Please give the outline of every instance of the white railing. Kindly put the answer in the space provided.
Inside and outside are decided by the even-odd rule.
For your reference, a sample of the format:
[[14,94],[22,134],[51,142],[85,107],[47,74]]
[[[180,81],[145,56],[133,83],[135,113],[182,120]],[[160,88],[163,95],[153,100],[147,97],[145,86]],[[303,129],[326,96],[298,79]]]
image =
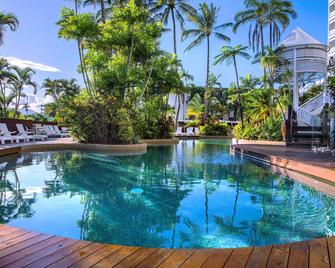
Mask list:
[[297,115],[298,121],[302,121],[304,123],[309,126],[316,127],[321,127],[321,120],[319,117],[312,114],[303,108],[299,107],[297,111]]
[[311,112],[315,110],[320,107],[324,106],[325,103],[330,103],[331,101],[331,96],[329,92],[330,91],[326,91],[321,93],[320,94],[308,101],[299,107],[309,112]]

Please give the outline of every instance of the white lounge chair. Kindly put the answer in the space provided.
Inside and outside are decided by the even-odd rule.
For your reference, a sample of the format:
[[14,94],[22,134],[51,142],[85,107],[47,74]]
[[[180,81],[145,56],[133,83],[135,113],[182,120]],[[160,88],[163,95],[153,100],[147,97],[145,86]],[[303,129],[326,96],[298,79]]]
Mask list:
[[195,127],[194,130],[194,135],[199,136],[200,136],[200,131],[199,127]]
[[23,125],[24,124],[16,124],[16,127],[20,136],[23,137],[25,137],[28,142],[31,140],[34,141],[35,139],[32,132],[26,131]]
[[61,135],[58,135],[55,131],[51,125],[43,125],[44,131],[48,137],[61,137]]
[[177,127],[176,132],[175,131],[174,136],[182,136],[186,134],[182,132],[182,127]]
[[13,135],[17,133],[15,132],[10,132],[7,127],[6,123],[0,123],[0,134],[2,138],[1,142],[3,145],[6,140],[11,141],[12,144],[14,140],[15,141],[18,143],[21,141],[19,140],[27,141],[27,138],[23,136],[19,135]]
[[194,135],[193,131],[193,127],[188,127],[187,130],[186,134],[190,136],[193,136]]
[[50,127],[54,127],[53,128],[56,134],[61,136],[63,138],[67,137],[67,134],[61,132],[58,126],[56,125],[54,125]]
[[28,139],[37,140],[41,140],[43,141],[47,139],[48,138],[47,135],[38,134],[34,134],[34,132],[27,130],[24,128],[23,124],[16,124],[18,131],[22,136],[27,136]]

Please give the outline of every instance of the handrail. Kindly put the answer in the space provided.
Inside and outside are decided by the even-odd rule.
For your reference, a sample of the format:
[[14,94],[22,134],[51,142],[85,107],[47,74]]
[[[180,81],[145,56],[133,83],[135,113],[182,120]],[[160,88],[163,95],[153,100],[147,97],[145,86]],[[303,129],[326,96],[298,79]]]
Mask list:
[[297,119],[301,121],[309,126],[316,127],[321,127],[321,119],[317,116],[312,114],[303,108],[299,107],[297,111]]

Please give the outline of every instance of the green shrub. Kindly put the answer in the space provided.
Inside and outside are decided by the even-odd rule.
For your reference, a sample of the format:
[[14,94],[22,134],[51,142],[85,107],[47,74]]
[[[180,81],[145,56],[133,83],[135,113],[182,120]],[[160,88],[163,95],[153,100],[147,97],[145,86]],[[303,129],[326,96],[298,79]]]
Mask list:
[[70,102],[67,105],[60,113],[63,123],[69,127],[70,132],[74,138],[83,143],[104,144],[129,144],[135,142],[135,137],[132,122],[126,109],[119,109],[115,104],[113,98],[104,98],[97,96],[90,96],[86,93],[82,93],[76,97]]
[[233,132],[234,138],[238,139],[255,140],[281,141],[282,139],[281,129],[282,125],[282,120],[280,116],[275,117],[271,116],[266,119],[265,122],[257,124],[245,123],[244,125],[244,129],[242,129],[241,123],[240,123],[234,127]]
[[137,135],[144,139],[168,139],[173,137],[174,128],[174,124],[173,119],[166,111],[165,103],[162,102],[162,98],[153,98],[152,100],[145,102],[143,108],[137,113],[136,127],[135,127]]
[[207,123],[204,126],[200,127],[200,133],[201,135],[214,136],[225,136],[228,134],[229,128],[228,124],[227,123],[223,123],[216,121],[211,121]]
[[188,122],[185,127],[199,127],[201,124],[200,120],[193,120],[189,122]]

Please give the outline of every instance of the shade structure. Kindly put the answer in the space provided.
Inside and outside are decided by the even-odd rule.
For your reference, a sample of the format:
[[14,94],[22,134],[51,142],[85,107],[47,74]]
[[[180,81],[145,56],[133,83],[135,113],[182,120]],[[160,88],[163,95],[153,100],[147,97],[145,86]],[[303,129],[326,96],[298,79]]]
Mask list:
[[281,72],[288,68],[293,74],[293,102],[294,110],[302,117],[309,117],[314,115],[309,115],[303,110],[299,110],[299,90],[305,88],[307,84],[310,84],[314,81],[319,81],[321,80],[326,81],[327,73],[327,46],[323,44],[305,32],[300,28],[295,28],[281,44],[282,48],[281,56],[286,60],[287,64],[281,68]]

